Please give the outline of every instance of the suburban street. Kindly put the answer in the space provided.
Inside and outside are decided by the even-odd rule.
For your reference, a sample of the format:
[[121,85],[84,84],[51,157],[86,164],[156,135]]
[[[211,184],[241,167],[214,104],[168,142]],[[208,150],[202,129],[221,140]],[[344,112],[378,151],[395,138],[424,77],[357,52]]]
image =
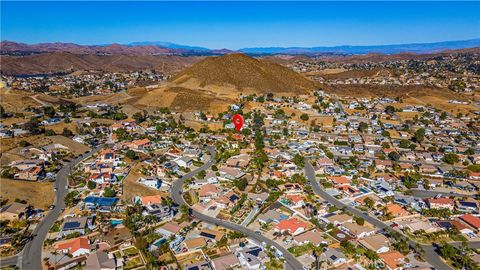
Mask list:
[[[245,234],[249,238],[256,240],[257,242],[272,246],[278,249],[283,255],[286,261],[286,265],[291,269],[303,269],[302,265],[295,257],[279,244],[274,241],[243,226],[230,222],[218,219],[217,218],[205,215],[190,208],[194,217],[205,222]],[[201,171],[205,170],[212,166],[215,162],[216,149],[212,147],[208,147],[208,151],[210,152],[211,158],[208,162],[195,170],[185,175],[174,182],[171,189],[171,195],[174,202],[179,205],[186,205],[190,207],[183,198],[183,183]]]
[[68,191],[67,187],[68,177],[72,168],[85,159],[97,152],[102,147],[98,147],[76,158],[67,164],[58,172],[54,186],[57,189],[54,201],[55,208],[49,212],[43,220],[37,225],[32,234],[33,235],[33,239],[25,245],[24,249],[18,254],[7,258],[0,261],[1,266],[15,265],[20,266],[21,264],[21,269],[28,270],[38,270],[42,262],[42,254],[43,244],[48,232],[54,223],[60,216],[65,205],[64,199]]
[[444,197],[461,197],[459,198],[466,197],[475,197],[475,195],[471,194],[466,194],[454,193],[444,192],[432,190],[426,190],[412,189],[412,195],[413,197],[422,198],[430,198],[440,195]]
[[[380,229],[389,229],[390,227],[385,223],[376,218],[371,216],[367,213],[364,213],[357,209],[349,205],[347,205],[341,202],[334,197],[330,195],[321,188],[319,183],[316,179],[314,170],[312,165],[307,161],[305,163],[305,173],[311,185],[314,192],[319,196],[335,206],[340,209],[344,209],[348,212],[355,216],[364,218],[368,222],[376,227]],[[433,245],[419,244],[425,251],[425,257],[427,262],[437,269],[453,269],[448,265],[446,264],[436,252]],[[413,241],[409,241],[409,245],[412,246],[416,245],[417,243]],[[402,234],[401,232],[397,231]]]

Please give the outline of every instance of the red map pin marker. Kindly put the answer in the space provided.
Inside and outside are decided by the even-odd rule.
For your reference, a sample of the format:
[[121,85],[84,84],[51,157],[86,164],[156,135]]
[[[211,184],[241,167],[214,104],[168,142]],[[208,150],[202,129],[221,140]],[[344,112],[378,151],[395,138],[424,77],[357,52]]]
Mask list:
[[234,124],[237,131],[237,132],[241,132],[240,131],[243,125],[243,120],[244,122],[242,115],[238,114],[235,114],[232,119],[233,124]]

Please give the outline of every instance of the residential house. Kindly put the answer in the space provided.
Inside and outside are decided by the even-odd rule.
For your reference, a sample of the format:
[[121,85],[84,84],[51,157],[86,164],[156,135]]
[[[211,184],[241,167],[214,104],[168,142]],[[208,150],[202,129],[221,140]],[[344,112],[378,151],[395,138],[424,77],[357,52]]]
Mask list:
[[309,226],[309,224],[298,219],[294,217],[295,218],[290,218],[285,220],[281,220],[274,228],[275,231],[281,233],[287,233],[294,236],[299,234],[306,230]]
[[454,208],[455,204],[453,200],[448,198],[429,198],[425,200],[427,204],[430,209],[447,209],[452,211]]
[[240,267],[240,262],[237,256],[232,252],[226,252],[226,253],[219,255],[220,256],[212,260],[212,262],[214,266],[215,270],[226,270],[235,269]]
[[320,259],[325,260],[330,265],[334,267],[337,267],[347,262],[347,258],[345,254],[339,249],[335,248],[329,248],[324,252],[320,255]]
[[210,262],[205,260],[202,260],[202,261],[191,263],[193,264],[185,264],[184,270],[214,270],[212,267]]
[[117,177],[113,174],[109,173],[98,173],[100,174],[95,174],[91,175],[88,179],[88,181],[92,181],[100,185],[107,185],[107,186],[112,183],[117,181]]
[[202,186],[201,186],[199,190],[198,189],[198,194],[200,202],[207,202],[220,196],[220,192],[219,188],[215,185],[211,184],[206,184]]
[[272,222],[277,223],[281,222],[280,221],[288,219],[288,215],[281,213],[278,211],[271,209],[270,209],[265,213],[263,213],[259,215],[257,219],[259,223],[268,224]]
[[118,198],[103,197],[89,196],[85,198],[84,198],[83,202],[85,203],[85,207],[90,210],[95,211],[105,212],[109,212],[113,211],[116,203],[117,203],[118,199]]
[[183,243],[185,247],[189,251],[191,251],[198,250],[207,245],[205,238],[201,237],[196,237],[198,238],[194,238],[186,240]]
[[104,251],[97,251],[93,253],[92,253],[88,256],[86,262],[86,266],[83,268],[86,270],[116,270],[117,268],[115,258],[113,254],[114,253],[108,253]]
[[293,242],[297,245],[299,246],[304,245],[310,243],[316,246],[318,246],[323,243],[326,244],[327,242],[325,238],[323,238],[322,233],[318,232],[315,228],[314,230],[310,230],[303,233],[297,235],[293,237]]
[[26,204],[14,202],[14,203],[7,205],[0,209],[0,220],[7,220],[11,221],[24,218],[27,218],[27,214],[30,207]]
[[377,253],[381,253],[388,252],[389,250],[389,242],[390,242],[388,238],[381,234],[375,234],[373,235],[367,236],[362,239],[359,240],[359,243],[366,248],[373,251]]
[[471,214],[466,214],[459,217],[459,218],[466,223],[472,227],[477,231],[479,231],[480,229],[480,218]]
[[402,270],[405,262],[405,256],[400,253],[401,252],[395,251],[388,251],[390,252],[386,252],[378,254],[380,258],[385,264],[388,270]]
[[162,186],[162,180],[155,177],[141,177],[138,179],[138,183],[139,183],[153,189],[160,189]]
[[35,166],[35,167],[29,168],[18,172],[14,174],[14,179],[23,180],[33,181],[37,181],[45,177],[45,173],[42,166]]
[[151,146],[151,141],[148,139],[141,139],[139,140],[135,140],[131,142],[127,143],[125,143],[126,146],[131,149],[137,151],[141,151],[148,150]]
[[222,180],[235,180],[240,178],[244,176],[245,174],[244,172],[237,168],[224,166],[220,168],[219,169],[220,177],[218,177]]
[[179,166],[184,168],[188,168],[192,166],[193,162],[192,158],[185,156],[178,158],[174,160],[178,165]]
[[63,253],[69,254],[73,257],[77,257],[83,255],[89,254],[91,250],[89,240],[87,237],[76,237],[78,238],[71,239],[57,243],[55,245],[56,250],[58,250]]
[[245,269],[252,270],[256,270],[261,269],[268,257],[261,247],[253,246],[255,247],[251,247],[240,250],[237,255],[241,264]]
[[410,213],[401,206],[398,204],[394,203],[390,203],[385,205],[385,214],[390,213],[394,218],[398,218],[405,217],[410,215]]
[[346,223],[342,224],[342,226],[351,236],[356,238],[359,239],[369,236],[375,233],[376,229],[368,223],[365,222],[365,225],[360,225],[354,222],[348,222],[350,223]]
[[333,213],[327,215],[322,218],[325,222],[330,223],[336,226],[345,224],[353,221],[353,217],[349,215],[345,214],[339,214]]
[[68,235],[74,233],[80,233],[80,235],[84,235],[86,232],[87,228],[89,228],[93,227],[92,223],[92,219],[89,217],[84,216],[82,217],[78,217],[66,218],[62,224],[61,227],[60,231],[57,237],[58,238],[60,238]]
[[177,234],[182,228],[180,227],[178,223],[174,222],[168,222],[161,227],[157,229],[156,228],[156,232],[168,238],[172,236]]

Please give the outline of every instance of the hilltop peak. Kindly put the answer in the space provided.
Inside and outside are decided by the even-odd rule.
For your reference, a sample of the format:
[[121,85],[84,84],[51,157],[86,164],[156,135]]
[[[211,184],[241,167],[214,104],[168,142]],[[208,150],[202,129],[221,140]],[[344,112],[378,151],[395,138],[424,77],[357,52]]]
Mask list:
[[216,57],[212,57],[206,58],[174,76],[171,80],[172,83],[182,87],[197,88],[205,88],[209,89],[213,88],[222,87],[238,91],[243,91],[263,93],[294,93],[298,94],[305,93],[315,89],[316,83],[285,67],[263,60],[253,58],[242,53],[232,53]]

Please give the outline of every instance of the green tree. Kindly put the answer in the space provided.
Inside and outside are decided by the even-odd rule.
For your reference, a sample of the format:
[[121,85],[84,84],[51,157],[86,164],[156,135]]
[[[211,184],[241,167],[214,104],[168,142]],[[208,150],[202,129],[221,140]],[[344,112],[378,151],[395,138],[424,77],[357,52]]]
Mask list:
[[303,168],[305,164],[305,161],[303,156],[298,153],[293,157],[293,160],[294,164],[298,166],[299,168]]
[[73,136],[73,132],[65,127],[64,128],[62,133],[64,135],[62,136],[69,137]]
[[425,136],[425,129],[423,128],[421,128],[417,130],[416,131],[414,134],[414,138],[415,142],[419,143],[423,141]]
[[368,124],[364,122],[360,122],[358,129],[360,132],[363,132],[367,130],[368,128]]
[[390,105],[388,105],[387,107],[386,105],[385,112],[385,113],[389,114],[393,114],[395,111],[395,107],[394,107]]
[[88,188],[92,190],[96,188],[96,182],[92,181],[88,181],[87,186]]
[[188,215],[190,212],[190,210],[188,206],[186,205],[181,205],[180,210],[180,212],[184,215]]
[[137,158],[137,157],[136,153],[132,150],[128,150],[125,155],[126,157],[133,160]]
[[135,112],[137,113],[134,113],[132,117],[135,119],[136,123],[141,123],[145,121],[146,119],[146,115],[144,113],[140,112]]
[[248,182],[246,178],[244,177],[241,178],[234,181],[235,188],[236,186],[239,190],[244,191],[246,187],[248,184]]
[[45,136],[55,136],[56,135],[55,131],[52,130],[52,129],[49,129],[45,130]]
[[55,113],[55,109],[51,106],[45,106],[43,107],[44,115],[49,117],[51,118],[54,117],[56,112]]
[[398,161],[400,159],[400,155],[396,152],[390,152],[388,155],[389,159],[393,160],[394,161]]
[[28,122],[24,124],[24,128],[33,134],[38,134],[40,131],[39,126],[39,122],[37,118],[35,117],[31,117],[31,118]]
[[480,172],[480,164],[471,164],[473,165],[470,165],[466,168],[470,171],[475,172]]
[[103,195],[105,197],[115,197],[116,195],[116,193],[114,189],[110,188],[105,188]]
[[361,226],[365,224],[365,221],[363,217],[357,217],[356,216],[355,221],[358,225],[362,225]]
[[409,148],[411,143],[410,142],[409,140],[403,139],[399,142],[399,146],[402,148]]
[[447,163],[449,164],[453,164],[458,162],[459,160],[458,155],[457,155],[454,153],[446,153],[443,158],[442,160]]
[[303,113],[302,115],[301,113],[300,119],[304,121],[308,121],[309,119],[309,115],[305,113]]
[[368,197],[364,199],[364,203],[367,207],[371,209],[373,208],[375,203],[371,198]]
[[31,145],[30,143],[24,140],[23,140],[19,142],[19,144],[21,147],[25,147]]

